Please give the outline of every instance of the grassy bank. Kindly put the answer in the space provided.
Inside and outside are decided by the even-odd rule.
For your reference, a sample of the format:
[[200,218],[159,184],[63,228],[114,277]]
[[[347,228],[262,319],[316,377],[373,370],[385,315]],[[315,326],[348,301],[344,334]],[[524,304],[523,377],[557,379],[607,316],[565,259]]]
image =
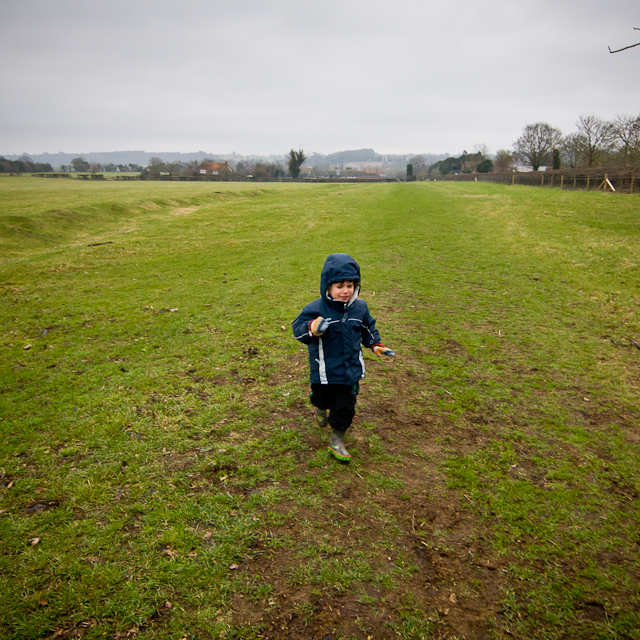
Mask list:
[[[637,638],[640,626],[638,381],[640,216],[637,197],[549,191],[481,184],[290,185],[51,181],[24,178],[0,180],[1,357],[0,560],[4,585],[0,598],[0,634],[8,638],[325,638],[483,638]],[[356,421],[347,441],[354,460],[346,467],[327,457],[327,433],[312,423],[307,400],[306,354],[291,337],[290,323],[304,305],[319,294],[319,272],[327,253],[352,253],[363,270],[363,292],[386,343],[399,354],[392,363],[365,354],[367,368]]]

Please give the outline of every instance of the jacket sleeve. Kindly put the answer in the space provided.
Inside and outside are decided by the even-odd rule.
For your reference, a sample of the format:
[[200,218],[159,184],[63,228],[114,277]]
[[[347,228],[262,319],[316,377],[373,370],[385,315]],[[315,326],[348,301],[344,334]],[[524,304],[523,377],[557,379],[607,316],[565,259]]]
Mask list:
[[315,303],[311,303],[305,307],[299,315],[292,323],[293,334],[296,339],[305,344],[310,344],[319,340],[318,336],[314,336],[309,329],[309,322],[320,316],[318,307]]
[[379,333],[375,327],[376,321],[370,314],[367,305],[362,301],[361,301],[365,306],[365,312],[363,317],[361,329],[362,337],[362,342],[365,347],[369,348],[374,345],[382,343]]

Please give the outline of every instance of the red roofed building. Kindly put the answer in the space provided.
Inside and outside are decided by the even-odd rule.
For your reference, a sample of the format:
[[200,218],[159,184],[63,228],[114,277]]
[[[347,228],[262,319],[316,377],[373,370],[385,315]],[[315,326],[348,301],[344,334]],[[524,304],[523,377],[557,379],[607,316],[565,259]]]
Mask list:
[[233,169],[229,166],[227,162],[204,162],[199,165],[196,169],[196,173],[200,175],[223,175],[233,173]]

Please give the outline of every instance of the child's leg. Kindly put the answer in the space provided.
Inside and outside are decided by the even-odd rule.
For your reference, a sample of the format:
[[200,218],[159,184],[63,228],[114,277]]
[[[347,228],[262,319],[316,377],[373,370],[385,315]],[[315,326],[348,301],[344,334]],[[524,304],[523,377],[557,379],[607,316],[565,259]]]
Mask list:
[[333,429],[344,432],[350,427],[355,414],[356,399],[359,391],[359,384],[354,385],[330,385],[333,389],[332,399],[330,406],[329,422]]
[[312,405],[322,410],[330,409],[331,403],[331,396],[330,389],[333,385],[311,384],[311,390],[310,401]]
[[328,385],[312,384],[312,391],[310,397],[311,404],[316,407],[314,414],[315,419],[317,424],[322,427],[327,427],[328,421],[329,409],[331,405],[331,393]]
[[354,385],[334,385],[334,390],[329,417],[329,422],[332,428],[332,434],[328,449],[331,454],[339,460],[343,462],[347,462],[351,460],[351,455],[347,450],[344,443],[344,436],[352,421],[355,414],[356,397],[359,390],[358,384]]

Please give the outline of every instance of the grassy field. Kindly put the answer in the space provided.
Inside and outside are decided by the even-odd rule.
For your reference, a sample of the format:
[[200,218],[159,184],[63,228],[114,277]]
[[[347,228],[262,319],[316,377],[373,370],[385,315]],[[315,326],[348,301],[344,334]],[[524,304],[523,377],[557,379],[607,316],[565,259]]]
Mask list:
[[[470,183],[342,185],[107,182],[5,178],[0,181],[0,431],[0,637],[10,639],[81,638],[462,639],[640,639],[640,403],[638,392],[640,365],[640,210],[638,196],[567,192]],[[319,295],[319,270],[330,252],[350,252],[361,264],[363,292],[385,343],[399,354],[392,362],[365,353],[367,370],[353,427],[346,439],[354,460],[345,466],[327,455],[328,433],[311,422],[305,350],[292,338],[290,323],[304,305]]]

